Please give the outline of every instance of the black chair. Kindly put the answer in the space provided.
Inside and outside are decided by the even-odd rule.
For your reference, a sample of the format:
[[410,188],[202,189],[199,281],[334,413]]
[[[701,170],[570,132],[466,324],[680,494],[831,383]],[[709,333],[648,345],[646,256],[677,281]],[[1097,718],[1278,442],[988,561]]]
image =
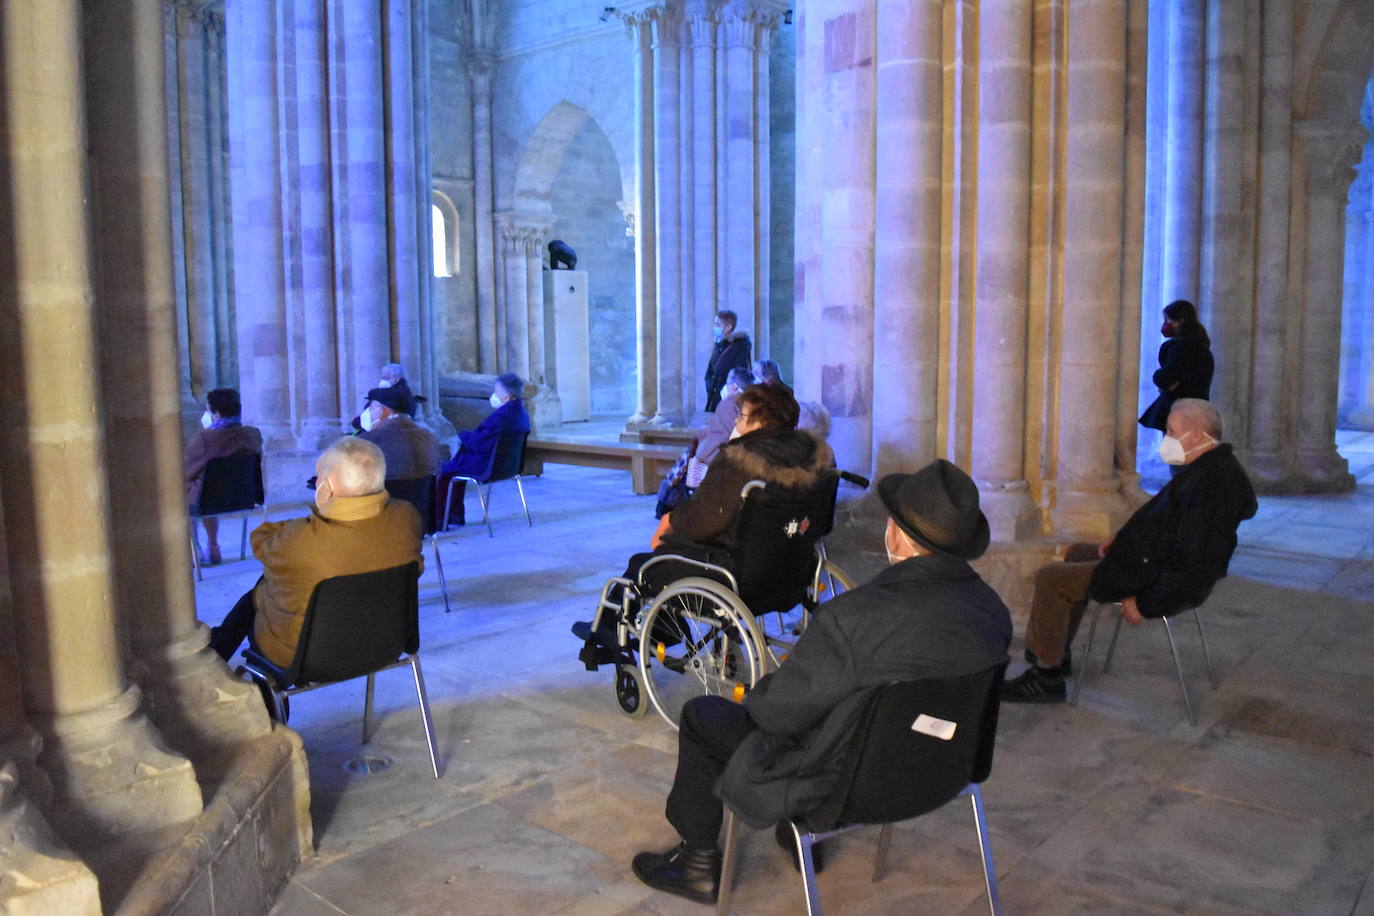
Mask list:
[[[991,771],[999,707],[999,692],[1006,666],[1005,662],[980,673],[956,678],[935,678],[893,682],[877,689],[866,706],[847,753],[836,790],[812,812],[790,823],[797,844],[809,916],[821,913],[812,853],[815,842],[864,825],[882,824],[873,877],[874,882],[883,876],[893,823],[924,815],[963,795],[970,796],[982,857],[986,893],[993,916],[1001,912],[980,787]],[[727,805],[725,821],[725,844],[717,914],[727,914],[737,858],[737,822]]]
[[373,702],[375,674],[381,670],[408,665],[412,671],[435,779],[441,777],[435,738],[418,652],[418,564],[413,562],[399,567],[326,579],[315,587],[304,617],[294,658],[287,668],[279,668],[249,645],[240,673],[247,672],[264,693],[274,720],[286,723],[286,697],[355,678],[367,676],[362,743],[369,743],[373,733]]
[[[457,475],[451,478],[445,494],[443,530],[448,531],[454,482],[461,480],[473,484],[478,494],[483,511],[483,520],[489,531],[489,537],[495,537],[489,515],[489,501],[493,483],[503,480],[515,479],[528,525],[533,526],[523,488],[522,475],[526,442],[529,431],[506,431],[499,436],[487,469],[482,475],[476,476]],[[487,488],[484,494],[483,485]]]
[[[1197,718],[1191,701],[1169,618],[1159,618],[1164,627],[1172,655],[1188,718],[1191,725],[1197,726]],[[1080,662],[1070,701],[1071,705],[1077,705],[1084,675],[1092,648],[1099,616],[1106,604],[1098,603],[1094,609],[1089,629],[1088,641]],[[1199,635],[1210,683],[1214,690],[1218,687],[1200,615],[1201,604],[1191,608]],[[1103,667],[1103,673],[1109,672],[1121,628],[1122,618],[1118,615]],[[1181,616],[1186,610],[1173,616]],[[1119,603],[1110,603],[1118,607]]]
[[446,579],[443,568],[436,536],[437,532],[435,499],[436,475],[421,478],[389,479],[384,482],[385,488],[391,497],[411,503],[420,515],[422,521],[425,539],[429,541],[432,546],[446,613],[451,611],[447,590]]
[[[241,455],[211,458],[203,471],[201,491],[197,503],[190,508],[190,516],[194,519],[240,514],[242,521],[240,560],[245,559],[248,512],[261,511],[263,521],[267,521],[261,453],[250,453]],[[198,543],[193,524],[190,534],[193,564],[198,582],[203,579]]]

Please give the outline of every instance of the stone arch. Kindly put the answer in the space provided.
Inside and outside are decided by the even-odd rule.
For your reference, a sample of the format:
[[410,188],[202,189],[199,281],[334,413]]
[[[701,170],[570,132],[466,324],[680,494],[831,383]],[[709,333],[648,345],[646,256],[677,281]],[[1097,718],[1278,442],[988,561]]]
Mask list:
[[[1312,65],[1294,98],[1294,119],[1358,126],[1363,97],[1374,67],[1374,5],[1364,0],[1343,0],[1331,13],[1330,19],[1315,52]],[[1309,4],[1309,15],[1316,15],[1316,10]]]
[[436,233],[436,249],[442,248],[442,263],[438,256],[441,252],[436,250],[433,268],[435,277],[445,277],[454,276],[460,273],[460,224],[458,209],[453,200],[443,191],[431,188],[431,207],[438,211],[441,221],[442,243]]

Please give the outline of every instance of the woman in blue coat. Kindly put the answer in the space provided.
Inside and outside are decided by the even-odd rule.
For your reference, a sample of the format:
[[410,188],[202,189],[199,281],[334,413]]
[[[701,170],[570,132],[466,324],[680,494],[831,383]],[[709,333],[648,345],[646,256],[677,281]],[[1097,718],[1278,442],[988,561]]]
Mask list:
[[[442,511],[450,480],[458,476],[480,478],[487,472],[500,436],[506,432],[529,432],[532,427],[521,398],[525,382],[517,374],[507,373],[497,377],[490,401],[495,410],[473,429],[459,431],[460,447],[458,453],[441,467],[438,477],[437,503]],[[465,481],[458,480],[454,486],[449,518],[450,524],[464,524],[464,501]]]

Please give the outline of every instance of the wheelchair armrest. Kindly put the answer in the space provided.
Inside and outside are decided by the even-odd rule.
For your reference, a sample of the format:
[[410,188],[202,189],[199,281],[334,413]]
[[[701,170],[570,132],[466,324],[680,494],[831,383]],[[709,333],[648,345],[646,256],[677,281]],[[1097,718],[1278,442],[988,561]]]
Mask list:
[[724,567],[695,558],[676,554],[656,554],[644,563],[638,571],[638,585],[643,585],[646,571],[656,564],[666,561],[676,561],[692,565],[702,570],[721,575],[732,591],[739,592],[738,584],[732,571]]

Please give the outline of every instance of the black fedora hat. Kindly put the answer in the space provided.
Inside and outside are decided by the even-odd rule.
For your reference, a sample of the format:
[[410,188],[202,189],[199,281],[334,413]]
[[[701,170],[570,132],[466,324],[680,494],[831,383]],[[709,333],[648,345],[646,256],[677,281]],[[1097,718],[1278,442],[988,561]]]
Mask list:
[[913,474],[889,474],[878,482],[878,493],[888,512],[899,527],[923,547],[965,559],[975,559],[985,553],[990,540],[989,523],[979,507],[979,493],[972,479],[955,465],[944,459],[938,459]]
[[403,392],[393,387],[382,388],[378,387],[369,390],[366,396],[368,402],[375,401],[397,412],[405,412],[405,398]]

